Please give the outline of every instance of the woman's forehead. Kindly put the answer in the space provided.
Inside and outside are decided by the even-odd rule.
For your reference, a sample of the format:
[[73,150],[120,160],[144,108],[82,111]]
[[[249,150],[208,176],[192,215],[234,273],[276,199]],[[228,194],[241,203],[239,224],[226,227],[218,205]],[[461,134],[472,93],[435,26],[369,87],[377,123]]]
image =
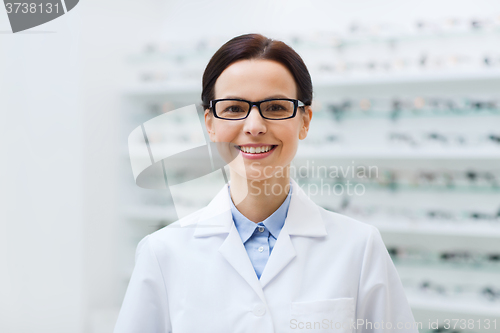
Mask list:
[[216,98],[231,98],[235,96],[242,98],[246,96],[254,98],[261,96],[264,98],[269,98],[275,95],[285,96],[289,98],[296,98],[296,84],[292,75],[285,66],[278,62],[269,60],[255,59],[250,60],[242,60],[234,63],[227,67],[221,74],[217,80],[215,86],[215,92]]

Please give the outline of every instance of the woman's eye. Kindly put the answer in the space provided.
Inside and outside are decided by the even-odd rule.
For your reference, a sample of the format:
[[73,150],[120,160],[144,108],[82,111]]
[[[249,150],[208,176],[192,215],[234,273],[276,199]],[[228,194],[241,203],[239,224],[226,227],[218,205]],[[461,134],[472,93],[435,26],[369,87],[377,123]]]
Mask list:
[[236,106],[232,106],[227,108],[226,107],[225,112],[229,112],[234,113],[241,112],[243,111],[240,107]]
[[266,109],[269,111],[279,111],[284,110],[284,107],[278,104],[274,104],[276,105],[271,105]]

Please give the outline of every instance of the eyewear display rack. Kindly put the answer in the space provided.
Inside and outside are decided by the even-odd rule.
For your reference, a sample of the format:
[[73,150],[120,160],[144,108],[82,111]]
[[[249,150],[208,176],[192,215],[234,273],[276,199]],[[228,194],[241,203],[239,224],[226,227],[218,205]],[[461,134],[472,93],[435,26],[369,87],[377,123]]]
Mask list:
[[[500,122],[500,69],[489,68],[459,72],[449,71],[421,73],[356,75],[330,78],[312,73],[314,92],[314,113],[308,138],[301,143],[293,165],[297,171],[302,166],[306,173],[292,175],[316,202],[326,208],[376,226],[389,249],[424,250],[433,253],[476,253],[493,256],[500,253],[500,145],[498,140]],[[430,322],[457,319],[476,323],[471,327],[455,326],[461,332],[492,332],[484,325],[488,321],[500,328],[500,264],[496,259],[468,262],[453,261],[438,255],[438,260],[424,259],[416,262],[404,257],[393,257],[404,285],[417,322],[422,322],[425,331]],[[135,185],[130,166],[127,137],[132,130],[146,121],[165,112],[200,102],[202,65],[197,74],[178,81],[150,81],[124,88],[122,97],[123,123],[120,141],[123,145],[122,216],[126,234],[122,241],[123,293],[129,280],[133,266],[134,252],[139,240],[146,235],[174,221],[177,217],[168,191],[142,189]],[[357,166],[373,167],[377,174],[371,177],[335,177],[314,175],[314,170],[324,170],[318,166],[333,167],[348,174]],[[363,189],[363,194],[328,194],[313,191],[321,187],[333,189],[332,184],[344,184],[347,180]],[[435,100],[453,101],[453,106],[444,107]],[[205,198],[207,202],[197,202],[201,208],[211,199]],[[305,60],[309,64],[316,64],[315,59]],[[204,126],[201,113],[198,118]]]

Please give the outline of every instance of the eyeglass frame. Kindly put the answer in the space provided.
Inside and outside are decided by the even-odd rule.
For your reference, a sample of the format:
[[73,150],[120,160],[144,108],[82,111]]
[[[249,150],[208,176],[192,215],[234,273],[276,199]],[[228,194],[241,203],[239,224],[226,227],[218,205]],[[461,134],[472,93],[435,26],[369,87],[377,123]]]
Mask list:
[[[257,106],[259,113],[263,119],[276,120],[284,120],[294,118],[296,115],[298,107],[306,107],[305,103],[297,99],[281,98],[275,98],[267,99],[256,102],[254,102],[242,99],[234,99],[228,98],[230,99],[218,99],[210,100],[209,107],[212,111],[215,117],[219,119],[226,120],[242,120],[247,118],[252,110],[253,106]],[[215,110],[215,106],[217,102],[222,101],[228,101],[226,100],[233,101],[237,101],[249,103],[250,107],[245,117],[236,119],[224,118],[218,116]],[[284,118],[269,118],[264,116],[261,111],[260,104],[266,102],[275,100],[281,100],[290,101],[294,103],[294,109],[293,113],[290,117]],[[300,102],[303,105],[299,105]]]

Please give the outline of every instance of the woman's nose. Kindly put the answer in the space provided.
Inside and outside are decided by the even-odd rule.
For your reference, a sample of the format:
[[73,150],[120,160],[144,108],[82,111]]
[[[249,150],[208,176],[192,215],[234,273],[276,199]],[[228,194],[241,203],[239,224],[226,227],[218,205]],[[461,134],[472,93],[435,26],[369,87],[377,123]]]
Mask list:
[[260,115],[259,111],[255,105],[254,105],[250,111],[250,112],[247,118],[245,119],[244,128],[245,133],[247,133],[253,135],[257,135],[265,133],[267,129],[266,124],[266,120]]

